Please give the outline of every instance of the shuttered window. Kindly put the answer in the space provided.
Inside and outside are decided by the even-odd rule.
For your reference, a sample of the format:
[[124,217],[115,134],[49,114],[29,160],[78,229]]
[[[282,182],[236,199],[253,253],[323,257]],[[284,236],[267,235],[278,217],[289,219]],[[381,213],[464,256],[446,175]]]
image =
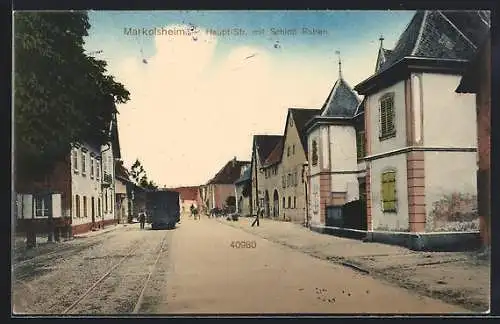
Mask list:
[[387,171],[382,174],[382,186],[381,190],[382,202],[383,212],[395,212],[396,210],[397,195],[396,194],[396,171]]
[[385,95],[380,99],[379,120],[379,127],[380,131],[379,136],[380,140],[382,140],[390,138],[395,137],[396,133],[395,126],[395,120],[394,97],[394,93],[389,94]]
[[356,133],[357,151],[357,157],[358,159],[362,159],[365,155],[366,154],[365,149],[365,132],[363,131],[359,131]]
[[318,162],[317,142],[314,139],[312,142],[311,162],[313,166],[316,166]]

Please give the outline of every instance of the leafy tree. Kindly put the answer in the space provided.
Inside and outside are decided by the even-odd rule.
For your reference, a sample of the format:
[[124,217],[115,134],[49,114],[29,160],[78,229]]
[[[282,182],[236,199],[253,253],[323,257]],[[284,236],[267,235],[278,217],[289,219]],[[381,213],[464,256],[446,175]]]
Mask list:
[[139,184],[141,183],[142,178],[146,176],[146,173],[141,163],[138,159],[136,159],[131,168],[131,173],[130,171],[131,176],[136,183]]
[[14,104],[15,122],[14,126],[16,173],[17,179],[31,180],[47,174],[52,170],[56,162],[68,157],[72,142],[88,142],[98,145],[106,143],[109,139],[109,126],[113,116],[116,112],[116,104],[128,102],[130,94],[121,83],[116,82],[113,76],[106,74],[106,62],[86,55],[83,48],[83,37],[88,36],[89,23],[87,12],[16,12],[14,16]]
[[138,185],[144,188],[151,190],[158,190],[158,186],[152,180],[148,180],[147,174],[143,167],[141,163],[137,158],[131,168],[131,175],[132,177]]

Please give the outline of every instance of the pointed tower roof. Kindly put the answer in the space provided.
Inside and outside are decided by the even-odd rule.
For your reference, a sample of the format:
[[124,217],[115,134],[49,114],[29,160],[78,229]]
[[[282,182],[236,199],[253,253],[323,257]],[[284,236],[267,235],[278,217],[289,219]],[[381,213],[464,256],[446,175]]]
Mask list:
[[340,51],[335,51],[339,56],[339,78],[335,83],[329,95],[321,109],[320,117],[352,117],[356,111],[360,101],[356,94],[343,78],[342,73]]
[[418,11],[413,17],[400,37],[391,53],[389,53],[382,48],[379,51],[379,57],[381,51],[384,58],[377,70],[384,70],[391,66],[404,57],[418,57],[448,59],[463,59],[467,60],[471,58],[484,38],[490,27],[490,16],[480,11],[444,11],[436,10],[434,11]]

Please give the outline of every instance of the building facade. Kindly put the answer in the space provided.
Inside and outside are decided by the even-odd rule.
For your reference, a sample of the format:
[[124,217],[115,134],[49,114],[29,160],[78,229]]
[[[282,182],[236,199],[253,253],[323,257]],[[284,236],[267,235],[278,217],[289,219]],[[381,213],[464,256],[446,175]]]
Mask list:
[[206,198],[208,210],[216,208],[219,209],[223,209],[227,207],[232,208],[236,208],[235,183],[241,175],[241,169],[250,164],[250,162],[244,161],[239,161],[235,158],[228,162],[224,166],[206,185]]
[[262,169],[264,174],[262,183],[264,195],[264,208],[266,216],[298,223],[305,223],[306,217],[306,183],[303,174],[307,165],[307,141],[305,129],[305,124],[312,118],[320,113],[320,109],[307,109],[291,108],[288,109],[283,138],[278,143],[262,165]]
[[481,16],[474,12],[417,11],[392,51],[384,50],[382,42],[375,74],[355,87],[356,91],[365,96],[366,167],[368,231],[425,233],[438,233],[475,232],[480,228],[476,208],[477,186],[475,176],[477,170],[475,109],[473,95],[456,95],[455,90],[460,80],[460,75],[467,61],[474,54],[479,39],[489,28]]
[[[252,148],[251,173],[251,179],[252,189],[250,194],[251,204],[251,214],[255,216],[259,208],[264,208],[265,188],[269,181],[266,181],[265,173],[263,169],[263,166],[266,160],[282,139],[282,135],[254,135],[253,139]],[[272,175],[277,177],[277,169],[275,169]],[[271,214],[266,211],[265,211],[266,215]],[[277,152],[280,152],[279,148]]]
[[359,119],[363,116],[363,106],[357,95],[342,77],[340,61],[339,62],[339,76],[317,117],[313,118],[307,125],[309,153],[309,186],[310,196],[308,209],[311,226],[341,226],[341,222],[335,219],[343,217],[336,217],[335,213],[340,215],[341,207],[347,203],[358,200],[360,196],[360,181],[358,177],[363,178],[364,167],[360,161],[357,149],[363,140],[363,129],[360,125]]
[[239,215],[244,216],[251,216],[251,208],[250,204],[251,200],[251,166],[246,164],[241,170],[240,178],[235,182],[236,211]]

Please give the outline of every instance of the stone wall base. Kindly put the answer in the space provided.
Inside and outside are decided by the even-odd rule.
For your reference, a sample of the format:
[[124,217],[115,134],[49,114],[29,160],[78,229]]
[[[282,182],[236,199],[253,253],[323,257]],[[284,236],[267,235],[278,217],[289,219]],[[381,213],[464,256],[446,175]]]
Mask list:
[[316,232],[335,236],[362,240],[365,242],[376,242],[386,244],[402,246],[415,251],[444,252],[465,251],[481,249],[481,238],[479,232],[449,233],[444,232],[419,234],[421,233],[381,232],[374,231],[370,232],[361,230],[317,225],[311,225],[310,229]]
[[427,233],[423,234],[411,233],[372,232],[367,232],[366,236],[364,239],[365,242],[377,242],[387,244],[403,246],[416,251],[424,251],[447,252],[474,250],[481,248],[480,232],[452,233],[441,232],[439,233]]

